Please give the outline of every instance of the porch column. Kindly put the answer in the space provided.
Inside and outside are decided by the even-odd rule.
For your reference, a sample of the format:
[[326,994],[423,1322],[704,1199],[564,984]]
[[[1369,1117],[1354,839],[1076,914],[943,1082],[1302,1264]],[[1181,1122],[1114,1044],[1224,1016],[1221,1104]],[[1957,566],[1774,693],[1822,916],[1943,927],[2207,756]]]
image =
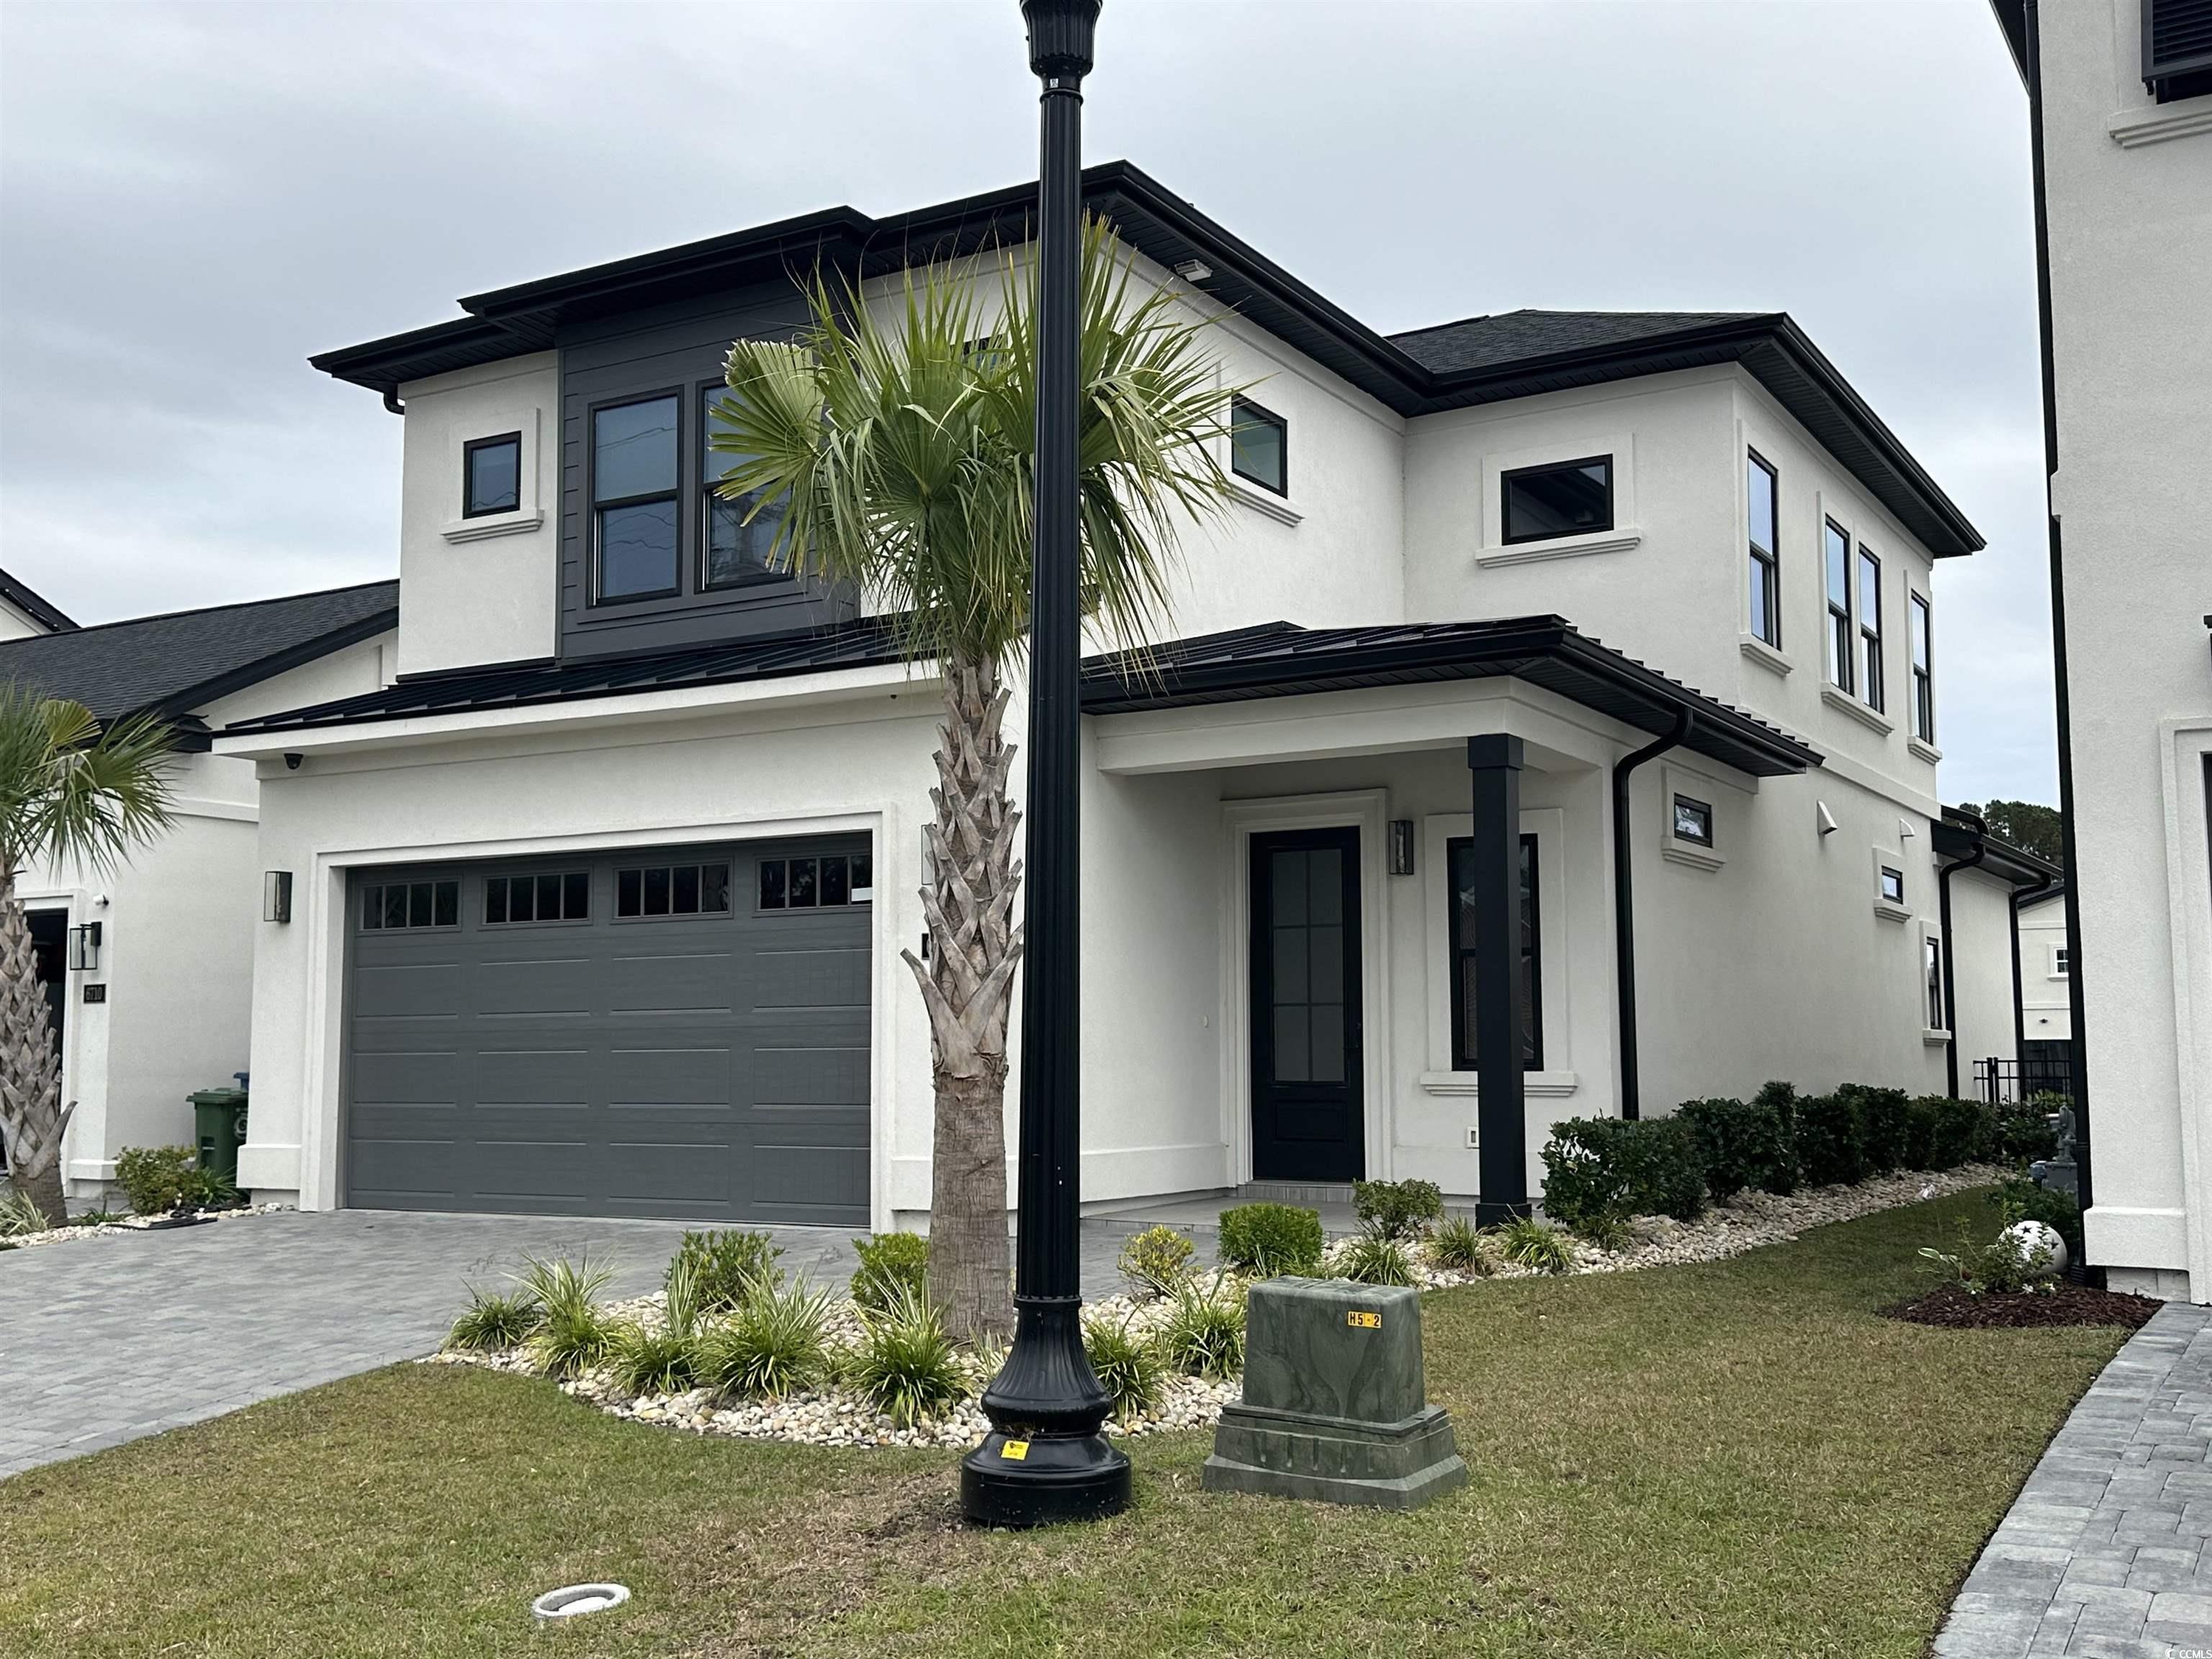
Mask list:
[[1524,755],[1521,738],[1501,733],[1469,738],[1468,755],[1472,780],[1472,915],[1475,947],[1474,1031],[1477,1057],[1480,1193],[1477,1220],[1486,1226],[1530,1211],[1526,1180],[1525,1081],[1522,1051],[1526,997],[1519,969],[1520,917],[1519,787]]

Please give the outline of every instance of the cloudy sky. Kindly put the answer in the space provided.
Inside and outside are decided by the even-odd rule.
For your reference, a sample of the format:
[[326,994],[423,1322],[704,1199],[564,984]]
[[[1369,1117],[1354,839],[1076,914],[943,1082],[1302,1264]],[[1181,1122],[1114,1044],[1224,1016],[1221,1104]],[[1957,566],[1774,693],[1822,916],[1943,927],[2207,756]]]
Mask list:
[[[933,3],[103,5],[10,0],[0,24],[0,560],[82,622],[378,578],[396,570],[399,426],[373,394],[316,375],[307,355],[455,316],[454,296],[839,203],[886,213],[1018,180],[1034,170],[1034,96],[1015,0]],[[1946,795],[2055,799],[2025,100],[1984,0],[1865,3],[1393,3],[1389,0],[1108,0],[1087,110],[1087,155],[1131,159],[1366,321],[1387,331],[1513,307],[1790,310],[1984,531],[1990,550],[1939,572]]]

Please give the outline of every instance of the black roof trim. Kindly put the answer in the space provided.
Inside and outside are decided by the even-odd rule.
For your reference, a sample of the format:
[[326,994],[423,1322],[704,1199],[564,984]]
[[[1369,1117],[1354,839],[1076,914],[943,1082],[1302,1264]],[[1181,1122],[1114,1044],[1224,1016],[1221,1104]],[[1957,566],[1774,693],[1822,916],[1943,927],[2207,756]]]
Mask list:
[[35,620],[56,633],[76,630],[79,624],[17,578],[0,568],[0,595]]
[[[1985,544],[1977,531],[1786,313],[1651,313],[1652,326],[1620,338],[1618,313],[1505,313],[1583,320],[1598,342],[1464,368],[1435,368],[1445,337],[1498,326],[1503,319],[1484,317],[1389,337],[1376,331],[1132,164],[1116,160],[1085,170],[1085,200],[1147,258],[1169,269],[1196,257],[1213,269],[1204,291],[1402,415],[1411,416],[1686,368],[1740,362],[1936,556],[1970,553]],[[1035,185],[1024,183],[880,219],[843,206],[463,298],[469,317],[311,357],[313,367],[386,395],[406,381],[552,346],[562,321],[668,301],[817,264],[862,278],[1024,238],[1035,205]]]
[[1804,741],[1693,690],[1581,633],[1563,617],[1540,616],[1487,621],[1308,629],[1285,622],[1173,642],[1155,649],[1086,660],[1082,703],[1086,713],[1109,714],[1407,684],[1511,676],[1656,735],[1672,730],[1677,713],[1687,708],[1697,716],[1684,746],[1752,776],[1800,774],[1825,758]]
[[[1514,675],[1648,732],[1671,730],[1677,710],[1688,706],[1698,714],[1687,747],[1751,775],[1782,775],[1820,764],[1823,757],[1802,741],[1686,687],[1580,634],[1558,617],[1488,622],[1309,630],[1285,623],[1174,641],[1148,651],[1092,657],[1084,664],[1084,711],[1102,714],[1389,684]],[[708,646],[569,662],[546,659],[406,677],[386,690],[232,724],[223,735],[270,734],[565,702],[689,686],[762,681],[811,672],[894,664],[907,659],[896,618],[868,617],[833,626]]]
[[2016,846],[1990,831],[1982,817],[1947,805],[1931,827],[1931,847],[1940,855],[1948,859],[1971,858],[1978,849],[1983,849],[1983,860],[1974,867],[2002,878],[2015,888],[2036,888],[2048,883],[2056,890],[2063,874],[2060,866],[2028,849]]

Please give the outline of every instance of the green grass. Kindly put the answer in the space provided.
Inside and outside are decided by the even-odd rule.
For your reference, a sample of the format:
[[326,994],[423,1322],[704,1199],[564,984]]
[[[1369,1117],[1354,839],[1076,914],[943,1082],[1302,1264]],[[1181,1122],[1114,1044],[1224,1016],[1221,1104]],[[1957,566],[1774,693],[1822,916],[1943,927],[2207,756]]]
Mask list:
[[[1751,1656],[1919,1656],[1965,1570],[2065,1412],[2124,1338],[2118,1330],[1952,1332],[1881,1321],[1875,1309],[1916,1288],[1914,1250],[1987,1213],[1973,1194],[1856,1222],[1716,1267],[1482,1283],[1425,1299],[1430,1391],[1451,1410],[1473,1483],[1425,1510],[1398,1516],[1200,1492],[1203,1434],[1136,1441],[1137,1508],[1101,1527],[1031,1535],[974,1534],[957,1525],[953,1454],[836,1451],[693,1438],[607,1418],[530,1380],[462,1368],[402,1366],[0,1483],[0,1651],[13,1656],[715,1656],[718,1659],[1079,1655]],[[630,1607],[542,1636],[531,1630],[526,1599],[545,1587],[604,1577],[633,1587]]]

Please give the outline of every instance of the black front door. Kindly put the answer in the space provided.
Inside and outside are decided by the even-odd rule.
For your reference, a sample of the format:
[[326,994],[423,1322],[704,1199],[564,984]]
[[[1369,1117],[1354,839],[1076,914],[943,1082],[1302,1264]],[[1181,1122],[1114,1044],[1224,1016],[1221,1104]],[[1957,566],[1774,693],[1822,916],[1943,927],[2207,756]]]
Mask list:
[[1255,835],[1251,839],[1251,1013],[1255,1179],[1345,1182],[1364,1175],[1358,890],[1358,831],[1349,827]]

